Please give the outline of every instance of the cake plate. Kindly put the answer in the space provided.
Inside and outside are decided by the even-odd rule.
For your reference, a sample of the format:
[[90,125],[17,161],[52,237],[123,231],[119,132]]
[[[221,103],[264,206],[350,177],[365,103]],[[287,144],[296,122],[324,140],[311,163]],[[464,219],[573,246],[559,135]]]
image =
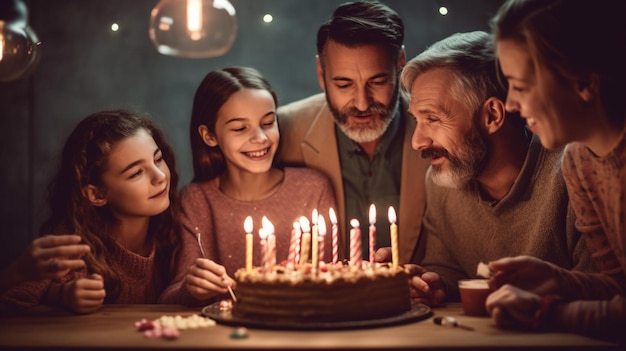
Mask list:
[[308,321],[296,322],[277,319],[259,319],[234,316],[230,309],[226,310],[220,309],[220,301],[204,307],[200,313],[204,316],[210,318],[221,324],[233,326],[244,326],[250,328],[287,330],[325,330],[354,329],[371,328],[404,324],[422,320],[431,316],[433,311],[427,306],[420,303],[412,303],[410,310],[401,314],[384,318],[354,321],[346,321],[324,322]]

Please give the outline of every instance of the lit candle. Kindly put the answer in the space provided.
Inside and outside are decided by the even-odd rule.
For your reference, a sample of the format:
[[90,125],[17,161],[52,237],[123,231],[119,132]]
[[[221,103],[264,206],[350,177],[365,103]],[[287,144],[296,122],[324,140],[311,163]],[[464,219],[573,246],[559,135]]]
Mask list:
[[375,264],[374,263],[374,255],[376,248],[376,229],[375,225],[376,221],[376,209],[374,204],[371,204],[369,210],[369,224],[370,222],[369,229],[369,260],[371,265]]
[[306,217],[302,216],[299,221],[302,232],[301,255],[299,263],[301,269],[304,269],[308,260],[309,253],[310,249],[310,239],[311,241],[310,225],[309,221]]
[[357,219],[351,219],[350,222],[352,228],[350,231],[350,264],[355,267],[360,268],[362,259],[361,246],[361,231],[359,227],[361,225]]
[[390,205],[388,212],[388,217],[390,224],[390,234],[392,254],[392,267],[397,269],[398,265],[398,236],[396,220],[397,221],[396,213],[393,207]]
[[266,230],[263,227],[259,229],[259,233],[261,250],[261,258],[262,256],[261,266],[266,273],[268,269],[268,258],[267,254],[268,250],[267,243],[267,234]]
[[246,234],[246,251],[245,262],[247,271],[252,271],[253,249],[253,221],[251,216],[247,216],[244,221],[244,230]]
[[288,264],[292,264],[295,267],[298,261],[299,257],[300,248],[299,247],[301,232],[300,225],[297,221],[293,223],[293,228],[291,232],[291,238],[290,245],[287,262]]
[[319,262],[324,262],[324,253],[325,247],[324,243],[326,232],[326,226],[324,218],[322,215],[319,215],[318,223],[319,241]]
[[276,264],[276,239],[274,226],[271,222],[267,217],[263,216],[262,220],[263,226],[267,234],[267,257],[268,255],[267,261],[268,269],[271,271]]
[[318,249],[319,241],[318,235],[319,237],[318,227],[317,222],[318,224],[318,213],[317,209],[313,209],[312,214],[312,226],[311,249],[311,259],[313,270],[316,270],[318,266],[318,261],[319,253]]
[[338,259],[338,231],[337,218],[335,213],[333,209],[331,207],[329,210],[329,216],[332,226],[331,248],[332,250],[332,262],[333,264],[337,263]]

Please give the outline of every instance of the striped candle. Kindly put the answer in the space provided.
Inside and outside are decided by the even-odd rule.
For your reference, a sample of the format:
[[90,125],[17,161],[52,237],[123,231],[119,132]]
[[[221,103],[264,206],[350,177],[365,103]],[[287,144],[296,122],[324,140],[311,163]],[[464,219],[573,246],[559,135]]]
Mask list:
[[299,246],[301,233],[300,226],[299,222],[293,222],[293,228],[291,232],[291,238],[290,245],[287,262],[288,264],[292,264],[295,267],[297,264],[299,258],[300,248]]
[[311,223],[312,223],[311,252],[311,261],[313,269],[316,270],[318,266],[319,253],[319,249],[318,247],[319,243],[318,220],[319,215],[317,209],[313,209]]
[[333,264],[337,263],[338,259],[338,231],[337,218],[335,213],[333,209],[331,207],[329,210],[329,216],[332,226],[331,249],[332,247],[332,262]]
[[371,204],[369,210],[369,224],[370,222],[369,229],[369,261],[372,266],[374,263],[374,256],[376,248],[376,209],[374,204]]
[[300,265],[300,269],[304,269],[309,258],[310,248],[311,243],[310,242],[311,238],[310,229],[310,225],[309,221],[306,217],[302,216],[300,219],[300,224],[302,232],[301,249],[301,255],[299,263]]
[[267,272],[269,263],[268,260],[268,250],[269,252],[267,245],[267,234],[264,227],[263,229],[263,227],[259,229],[259,233],[261,250],[261,255],[262,259],[261,266],[264,272]]
[[324,218],[322,215],[319,215],[318,222],[319,244],[318,243],[319,257],[319,262],[324,262],[324,255],[325,247],[324,242],[326,234],[326,226]]
[[262,224],[267,234],[267,260],[268,270],[272,270],[275,265],[277,260],[276,255],[276,241],[275,230],[273,225],[269,219],[265,215],[262,218]]

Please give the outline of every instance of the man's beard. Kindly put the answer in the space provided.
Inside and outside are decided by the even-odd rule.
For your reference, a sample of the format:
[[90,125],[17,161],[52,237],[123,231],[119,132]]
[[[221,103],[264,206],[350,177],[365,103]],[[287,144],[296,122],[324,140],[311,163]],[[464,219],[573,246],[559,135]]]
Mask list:
[[488,153],[486,139],[480,132],[478,127],[474,126],[466,135],[462,143],[458,148],[460,152],[458,156],[450,154],[447,149],[434,147],[422,150],[421,154],[422,158],[443,157],[449,159],[448,168],[450,169],[444,171],[441,165],[431,165],[431,176],[434,183],[443,187],[455,189],[467,189],[472,181],[476,179],[477,175],[481,172]]
[[[392,98],[387,106],[381,103],[373,102],[365,111],[361,111],[354,107],[348,107],[344,108],[340,111],[332,102],[329,94],[326,94],[327,103],[337,125],[339,126],[340,130],[352,140],[358,143],[370,142],[379,139],[385,132],[393,119],[398,107],[398,100],[399,88],[396,84]],[[348,123],[348,116],[356,117],[360,116],[375,115],[376,113],[381,118],[375,118],[367,123]]]

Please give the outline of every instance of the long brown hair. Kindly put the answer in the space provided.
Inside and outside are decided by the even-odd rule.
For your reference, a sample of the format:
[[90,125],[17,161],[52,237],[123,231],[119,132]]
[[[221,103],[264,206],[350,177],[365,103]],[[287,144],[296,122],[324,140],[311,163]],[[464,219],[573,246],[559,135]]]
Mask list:
[[211,147],[205,144],[198,131],[199,125],[205,125],[211,133],[215,134],[215,127],[219,110],[233,94],[244,89],[259,89],[268,91],[272,96],[276,106],[278,106],[277,95],[269,83],[257,70],[247,67],[230,67],[210,72],[205,76],[196,91],[193,106],[189,133],[190,137],[194,173],[193,182],[198,182],[210,180],[222,174],[226,167],[223,154],[219,146]]
[[578,81],[582,84],[587,84],[591,75],[596,74],[600,78],[599,95],[604,108],[611,121],[617,126],[622,127],[626,118],[626,106],[623,102],[626,95],[626,87],[624,83],[626,79],[626,42],[625,38],[626,26],[623,16],[626,11],[626,2],[619,0],[574,1],[566,0],[507,0],[500,8],[490,23],[495,40],[513,40],[527,45],[531,59],[536,67],[545,67],[564,80]]
[[61,164],[59,170],[49,187],[49,205],[51,214],[41,227],[41,234],[50,234],[75,233],[81,235],[84,242],[91,247],[90,253],[84,258],[90,273],[97,273],[103,276],[107,293],[105,302],[114,302],[119,295],[121,282],[118,274],[112,268],[111,253],[116,244],[110,233],[111,227],[115,220],[108,206],[97,207],[92,205],[84,195],[82,189],[89,184],[100,186],[103,169],[107,162],[110,151],[115,144],[123,139],[135,135],[138,130],[142,129],[147,131],[161,150],[163,157],[171,172],[169,196],[170,207],[161,214],[151,217],[148,232],[156,244],[154,278],[159,292],[164,289],[175,273],[176,258],[181,248],[179,215],[180,209],[177,186],[178,182],[174,153],[160,129],[148,118],[128,111],[115,110],[94,113],[80,121],[66,141],[61,156]]

